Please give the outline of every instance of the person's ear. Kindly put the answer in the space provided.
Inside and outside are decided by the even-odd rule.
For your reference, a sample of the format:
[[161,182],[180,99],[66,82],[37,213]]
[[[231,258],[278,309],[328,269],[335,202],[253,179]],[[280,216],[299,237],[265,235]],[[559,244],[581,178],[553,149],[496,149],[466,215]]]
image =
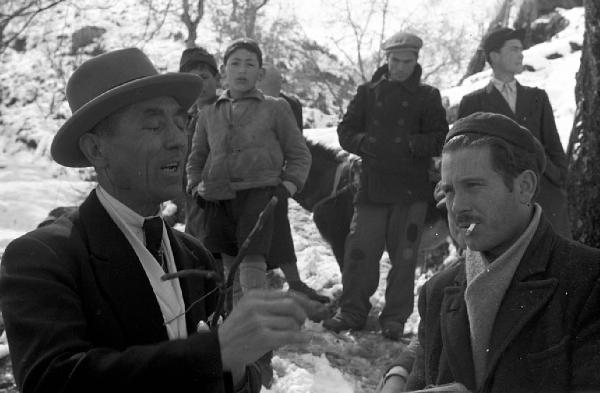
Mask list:
[[519,200],[522,204],[531,204],[535,195],[538,185],[538,178],[534,171],[528,169],[524,171],[515,179]]
[[84,155],[92,165],[96,168],[105,168],[108,164],[108,158],[106,154],[107,148],[104,142],[102,137],[96,134],[88,132],[82,135],[79,139],[79,147]]
[[499,55],[500,56],[499,52],[493,51],[492,50],[489,54],[490,64],[491,65],[495,64],[498,60]]

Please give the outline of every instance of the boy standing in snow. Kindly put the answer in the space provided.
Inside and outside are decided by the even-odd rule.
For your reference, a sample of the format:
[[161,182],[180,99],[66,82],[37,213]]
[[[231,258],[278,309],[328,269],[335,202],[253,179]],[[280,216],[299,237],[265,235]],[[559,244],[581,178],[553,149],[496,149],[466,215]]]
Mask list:
[[[303,187],[311,164],[311,155],[298,129],[289,105],[282,99],[263,95],[254,85],[263,76],[262,53],[258,45],[253,39],[243,38],[234,41],[227,48],[224,55],[224,71],[228,89],[220,95],[215,103],[201,110],[193,138],[191,151],[187,165],[188,189],[206,201],[206,231],[205,244],[210,251],[222,253],[225,269],[229,270],[240,247],[255,224],[260,213],[274,194],[279,198],[287,198]],[[242,293],[265,286],[266,256],[269,252],[274,221],[269,218],[250,246],[240,266],[239,277]]]

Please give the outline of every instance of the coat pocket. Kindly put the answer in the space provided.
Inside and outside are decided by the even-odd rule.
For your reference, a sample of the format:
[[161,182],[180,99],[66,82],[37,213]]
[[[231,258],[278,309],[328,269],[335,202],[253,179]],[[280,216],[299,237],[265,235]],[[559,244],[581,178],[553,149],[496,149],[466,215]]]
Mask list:
[[534,386],[539,387],[540,391],[567,391],[569,384],[571,368],[570,356],[571,350],[570,334],[561,339],[558,343],[542,351],[527,354],[527,362],[530,373],[529,374]]

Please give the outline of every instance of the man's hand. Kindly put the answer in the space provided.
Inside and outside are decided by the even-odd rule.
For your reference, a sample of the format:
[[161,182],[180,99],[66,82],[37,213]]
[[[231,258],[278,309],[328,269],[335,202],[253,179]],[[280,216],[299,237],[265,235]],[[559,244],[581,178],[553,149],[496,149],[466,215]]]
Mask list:
[[308,312],[312,306],[307,298],[279,291],[256,290],[247,292],[218,330],[223,368],[232,372],[235,380],[236,373],[243,372],[245,366],[252,363],[267,352],[289,344],[300,344],[308,342],[309,336],[300,330],[306,319]]

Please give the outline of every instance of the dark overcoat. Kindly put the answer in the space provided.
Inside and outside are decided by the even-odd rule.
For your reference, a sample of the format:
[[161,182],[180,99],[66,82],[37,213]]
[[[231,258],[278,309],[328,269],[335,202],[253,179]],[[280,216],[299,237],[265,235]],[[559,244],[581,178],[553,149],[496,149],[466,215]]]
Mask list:
[[485,87],[470,93],[462,98],[458,112],[458,119],[479,111],[503,114],[511,118],[531,131],[544,147],[547,159],[547,166],[540,183],[540,192],[536,200],[542,207],[544,212],[557,232],[566,237],[571,238],[565,184],[567,173],[567,158],[562,146],[556,126],[553,111],[547,94],[544,90],[534,87],[523,86],[517,82],[516,113],[512,112],[507,102],[491,82]]
[[[205,319],[216,307],[215,282],[202,278],[180,279],[185,306],[190,309],[185,318],[189,336],[186,340],[169,340],[161,311],[151,286],[135,252],[123,234],[110,217],[93,191],[72,217],[59,219],[54,223],[29,233],[10,243],[3,256],[0,283],[0,297],[16,382],[21,392],[222,392],[231,389],[231,379],[223,376],[218,335],[214,332],[196,333],[197,322]],[[166,227],[178,270],[190,268],[215,269],[206,250],[192,237]]]
[[411,77],[404,82],[392,81],[385,76],[388,68],[382,68],[384,72],[378,71],[373,81],[359,86],[356,94],[350,103],[344,116],[337,129],[340,144],[342,148],[361,157],[363,162],[360,184],[357,196],[357,202],[383,203],[393,203],[421,201],[432,201],[433,185],[429,178],[432,157],[439,155],[448,129],[445,110],[442,105],[439,90],[421,82],[421,67],[417,65]]
[[409,388],[416,389],[426,385],[459,382],[474,392],[545,392],[600,391],[600,265],[600,251],[563,238],[556,234],[543,217],[517,269],[498,311],[492,331],[484,383],[480,390],[475,389],[475,378],[466,304],[464,298],[466,286],[465,264],[461,264],[435,275],[424,286],[419,297],[419,312],[421,317],[419,336],[421,346],[409,380]]

